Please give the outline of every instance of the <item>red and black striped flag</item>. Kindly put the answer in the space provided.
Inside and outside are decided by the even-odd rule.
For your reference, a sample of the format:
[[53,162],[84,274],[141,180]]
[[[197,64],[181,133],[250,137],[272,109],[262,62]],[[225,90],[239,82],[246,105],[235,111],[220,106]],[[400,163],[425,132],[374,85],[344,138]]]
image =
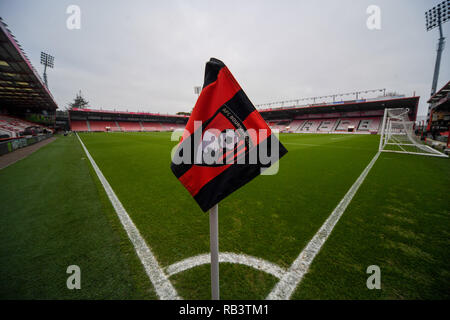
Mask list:
[[203,211],[206,211],[236,190],[260,174],[264,169],[269,167],[288,152],[275,136],[222,61],[212,58],[206,65],[203,88],[186,126],[181,140],[172,159],[171,169],[175,175],[195,199]]

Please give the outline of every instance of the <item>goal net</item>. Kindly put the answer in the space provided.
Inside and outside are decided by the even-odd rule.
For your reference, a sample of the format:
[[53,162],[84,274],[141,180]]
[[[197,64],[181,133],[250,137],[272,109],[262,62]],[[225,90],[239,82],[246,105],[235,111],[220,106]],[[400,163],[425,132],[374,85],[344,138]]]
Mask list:
[[394,109],[385,109],[384,114],[381,131],[379,149],[380,151],[387,152],[405,153],[443,157],[448,157],[447,155],[427,145],[423,144],[414,132],[414,122],[409,119],[408,115],[409,109],[405,108],[396,108]]

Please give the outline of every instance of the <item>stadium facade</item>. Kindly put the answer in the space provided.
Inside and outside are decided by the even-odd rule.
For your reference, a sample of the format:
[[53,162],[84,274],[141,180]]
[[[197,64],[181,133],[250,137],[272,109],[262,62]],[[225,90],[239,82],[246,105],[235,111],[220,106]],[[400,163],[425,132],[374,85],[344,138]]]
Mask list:
[[[385,108],[408,108],[410,121],[416,121],[419,100],[418,96],[407,97],[403,96],[385,96],[370,99],[351,100],[329,103],[312,104],[304,106],[291,106],[259,110],[262,116],[272,129],[277,129],[281,132],[298,133],[340,133],[375,134],[379,132]],[[71,131],[83,131],[87,132],[100,131],[172,131],[176,129],[183,129],[189,117],[180,115],[166,115],[151,113],[128,112],[88,109],[72,109],[69,113]]]
[[69,116],[70,126],[72,131],[90,132],[101,131],[130,131],[134,132],[145,131],[172,131],[176,129],[183,129],[189,117],[182,115],[164,115],[156,113],[130,112],[126,112],[107,110],[84,109],[74,108],[69,111]]
[[34,68],[26,55],[17,41],[1,18],[0,19],[0,155],[45,139],[52,135],[55,122],[55,114],[58,107],[51,94]]
[[443,145],[448,149],[450,148],[450,81],[449,81],[427,101],[430,105],[430,109],[428,123],[427,131],[430,135],[429,139],[433,139],[436,144]]
[[[0,19],[0,138],[7,140],[47,133],[58,128],[67,130],[91,132],[100,131],[172,131],[178,129],[183,129],[189,117],[185,115],[173,115],[153,113],[90,109],[72,109],[68,113],[56,111],[58,107],[50,92],[5,23]],[[379,133],[384,109],[389,108],[409,108],[409,119],[415,122],[418,108],[419,97],[414,95],[409,97],[394,95],[385,95],[385,88],[382,95],[374,98],[327,102],[297,105],[274,107],[266,109],[259,109],[260,113],[272,129],[277,129],[281,132],[298,133],[338,133],[375,134]]]

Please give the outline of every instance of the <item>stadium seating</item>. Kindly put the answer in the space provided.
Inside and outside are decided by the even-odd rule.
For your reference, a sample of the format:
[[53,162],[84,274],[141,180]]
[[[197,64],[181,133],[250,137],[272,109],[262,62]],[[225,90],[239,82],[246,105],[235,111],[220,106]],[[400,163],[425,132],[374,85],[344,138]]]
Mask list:
[[119,121],[118,124],[122,132],[123,131],[142,131],[142,128],[140,122],[131,122]]
[[381,122],[381,117],[356,117],[354,118],[346,118],[324,119],[298,120],[294,120],[290,125],[289,132],[306,133],[306,132],[323,133],[342,133],[346,132],[365,133],[374,133],[378,132]]
[[111,121],[90,121],[90,131],[117,131],[118,129],[115,122]]
[[299,132],[299,131],[301,127],[306,121],[304,120],[295,120],[291,122],[289,126],[289,132]]
[[324,119],[320,124],[317,129],[318,132],[329,132],[333,131],[335,124],[336,126],[336,121],[339,119]]
[[335,129],[336,132],[355,132],[358,126],[361,119],[359,118],[341,118],[343,119],[339,119],[339,123]]
[[380,117],[371,117],[373,118],[368,118],[360,119],[360,122],[357,128],[357,131],[362,132],[369,132],[373,133],[378,132],[381,122],[382,118]]
[[[172,131],[179,128],[180,126],[178,124],[172,123],[161,123],[161,131]],[[185,126],[181,127],[184,128],[184,127]]]
[[89,131],[88,127],[87,122],[86,120],[81,121],[77,120],[72,120],[71,123],[71,130],[74,131]]
[[321,119],[319,120],[309,120],[305,121],[305,123],[300,129],[300,130],[296,132],[316,132],[318,128],[322,121]]
[[271,128],[275,127],[278,121],[267,121],[268,126]]
[[38,124],[21,119],[14,117],[4,115],[0,115],[0,135],[3,136],[13,138],[29,135],[33,135],[41,132],[46,129],[50,131],[50,129]]
[[142,124],[145,132],[146,131],[161,131],[162,129],[162,127],[160,123],[154,122],[142,122]]
[[185,124],[165,122],[147,122],[141,121],[137,122],[125,121],[110,121],[88,120],[71,120],[71,127],[72,131],[128,131],[132,132],[141,131],[172,131],[178,129],[184,129]]
[[179,129],[183,130],[185,128],[185,124],[174,124],[173,126],[174,130],[181,130]]
[[[331,118],[335,114],[327,114],[330,118],[303,119],[289,120],[272,120],[267,122],[270,128],[281,132],[304,133],[342,133],[346,132],[361,133],[374,133],[378,132],[381,122],[381,117],[369,116],[359,116],[355,113],[355,117]],[[75,120],[71,120],[71,126],[73,131],[135,131],[173,131],[179,129],[183,130],[186,124],[169,122],[123,121]],[[0,130],[2,130],[2,126],[0,121]]]
[[281,131],[279,132],[283,132],[286,131],[287,127],[289,127],[291,120],[278,120],[276,121],[269,121],[268,124],[271,129]]

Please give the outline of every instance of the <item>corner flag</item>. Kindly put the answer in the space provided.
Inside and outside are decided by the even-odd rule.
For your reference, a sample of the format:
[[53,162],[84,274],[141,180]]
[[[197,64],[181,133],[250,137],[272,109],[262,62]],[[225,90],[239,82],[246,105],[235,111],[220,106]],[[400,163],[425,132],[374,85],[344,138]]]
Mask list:
[[200,207],[205,212],[229,195],[253,179],[288,152],[273,133],[223,62],[212,57],[206,64],[204,82],[202,90],[186,126],[180,143],[172,159],[171,168],[174,174],[194,198]]

